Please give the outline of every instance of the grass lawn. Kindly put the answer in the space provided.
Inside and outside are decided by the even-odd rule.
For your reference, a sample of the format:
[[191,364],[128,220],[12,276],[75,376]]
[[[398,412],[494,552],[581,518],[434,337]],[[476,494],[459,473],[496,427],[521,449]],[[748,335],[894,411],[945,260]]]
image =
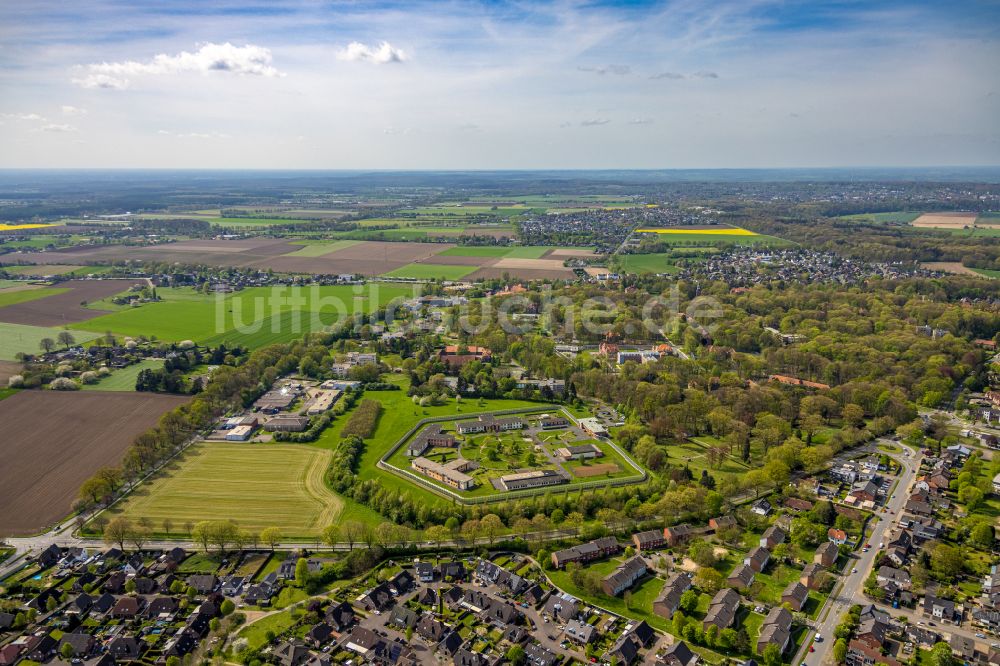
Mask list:
[[[0,322],[0,360],[16,360],[16,353],[21,352],[31,354],[40,353],[40,341],[44,338],[55,340],[62,329],[4,323]],[[82,331],[72,331],[77,343],[84,343],[97,338],[102,334]]]
[[303,257],[320,257],[336,251],[350,247],[359,243],[361,241],[349,240],[338,240],[340,241],[324,242],[294,243],[304,245],[301,249],[288,253],[282,256]]
[[757,574],[752,589],[757,600],[770,605],[780,604],[782,593],[789,584],[800,577],[801,571],[783,564],[768,568],[768,573]]
[[175,531],[183,531],[185,522],[236,519],[242,528],[257,532],[269,526],[277,527],[288,536],[314,536],[338,519],[344,508],[344,500],[326,487],[324,475],[333,453],[316,448],[292,444],[263,444],[208,442],[192,446],[182,458],[132,493],[121,509],[115,510],[135,521],[146,517],[157,530],[166,517],[173,521]]
[[0,388],[0,401],[18,392],[21,389],[2,387],[4,388]]
[[983,269],[977,268],[970,269],[981,275],[991,278],[995,279],[1000,278],[1000,270]]
[[654,253],[650,254],[629,254],[617,255],[615,259],[620,271],[628,273],[641,274],[653,273],[658,274],[672,274],[677,273],[681,270],[671,263],[673,259],[673,255],[669,253]]
[[137,377],[142,370],[149,369],[157,369],[163,366],[163,359],[146,359],[122,369],[115,370],[95,384],[82,384],[82,390],[112,391],[134,391]]
[[550,250],[556,249],[558,248],[543,246],[522,246],[518,247],[514,247],[506,256],[512,258],[536,259],[541,257]]
[[190,339],[203,344],[216,344],[223,342],[246,345],[251,347],[300,338],[307,331],[318,330],[336,321],[340,315],[359,312],[370,312],[396,298],[407,298],[413,295],[412,287],[373,283],[358,292],[352,286],[282,287],[259,287],[221,296],[197,293],[188,288],[156,290],[162,301],[124,309],[72,325],[75,329],[103,333],[109,330],[118,335],[155,337],[166,342]]
[[384,274],[385,277],[409,278],[418,279],[434,279],[439,278],[449,280],[458,280],[478,270],[479,266],[459,266],[424,263],[412,263]]
[[[0,308],[20,303],[37,300],[69,291],[67,288],[57,288],[44,287],[40,288],[28,288],[24,289],[0,291]],[[0,312],[0,317],[2,317],[2,312]]]
[[[631,590],[630,608],[626,608],[623,597],[610,597],[602,593],[593,595],[574,584],[569,573],[563,570],[554,570],[544,572],[556,586],[574,596],[588,602],[618,614],[635,619],[644,620],[653,627],[665,631],[669,631],[671,624],[668,620],[652,612],[652,605],[665,584],[665,579],[648,576],[641,580],[639,584]],[[610,574],[623,560],[616,558],[593,563],[586,568],[598,572],[603,576]]]
[[238,636],[247,639],[250,648],[261,648],[268,642],[268,632],[279,635],[286,631],[296,624],[296,620],[292,615],[291,611],[282,611],[262,618],[244,627],[239,631]]
[[733,456],[726,457],[718,468],[710,467],[707,455],[708,448],[721,445],[719,440],[710,436],[692,437],[684,442],[668,445],[668,454],[671,464],[687,463],[692,472],[699,474],[703,470],[707,470],[711,475],[724,474],[742,474],[751,469],[740,460]]

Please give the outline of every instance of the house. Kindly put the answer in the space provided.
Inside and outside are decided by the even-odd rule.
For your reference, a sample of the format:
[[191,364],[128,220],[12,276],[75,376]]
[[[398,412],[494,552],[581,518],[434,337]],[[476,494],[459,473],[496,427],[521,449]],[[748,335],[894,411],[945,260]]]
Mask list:
[[756,646],[757,653],[762,655],[768,644],[776,644],[783,654],[790,644],[791,637],[792,615],[788,610],[776,605],[767,615],[761,628]]
[[329,606],[325,613],[325,622],[331,626],[338,632],[343,632],[351,627],[356,623],[356,619],[353,608],[346,601],[341,603]]
[[441,579],[446,580],[454,580],[452,581],[464,580],[466,573],[464,565],[461,561],[452,561],[439,564],[439,572]]
[[814,562],[810,562],[803,569],[800,576],[799,582],[809,589],[818,589],[822,580],[822,576],[823,570],[821,566]]
[[158,596],[149,601],[144,613],[145,617],[151,620],[172,620],[179,607],[178,603],[173,597],[165,596]]
[[565,593],[559,593],[550,596],[543,607],[542,612],[553,618],[562,621],[569,621],[578,617],[580,612],[580,604],[575,598]]
[[703,628],[707,629],[709,625],[715,625],[720,631],[733,625],[740,605],[740,595],[732,588],[724,588],[716,593],[711,601],[703,623]]
[[307,632],[305,638],[307,642],[317,648],[321,647],[329,641],[333,635],[333,627],[324,623],[320,623],[310,628]]
[[217,576],[210,574],[190,575],[187,580],[187,585],[195,589],[200,594],[207,594],[214,591],[217,587],[219,582]]
[[736,518],[730,515],[726,515],[724,516],[717,517],[709,519],[709,527],[716,532],[723,529],[727,529],[736,526],[737,524]]
[[405,570],[401,570],[388,580],[386,583],[389,587],[391,593],[398,595],[404,594],[410,590],[414,586],[414,581],[411,575]]
[[882,566],[878,568],[876,579],[879,586],[884,586],[890,582],[894,583],[899,589],[907,590],[911,589],[912,585],[911,579],[909,573],[903,570],[888,566]]
[[809,511],[813,508],[814,504],[808,500],[792,497],[785,500],[785,506],[795,512]]
[[360,626],[355,626],[348,635],[341,643],[343,648],[361,655],[366,656],[376,648],[380,641],[380,637],[373,630]]
[[263,424],[263,430],[270,432],[302,432],[308,429],[309,425],[309,418],[305,416],[301,416],[288,414],[281,414],[272,417]]
[[552,555],[552,562],[554,567],[561,568],[570,562],[576,562],[585,563],[620,552],[620,546],[615,538],[611,536],[606,536],[571,548],[555,551]]
[[518,490],[530,489],[562,484],[569,481],[568,477],[563,472],[552,469],[536,469],[528,471],[509,474],[499,477],[496,481],[502,489],[508,492]]
[[893,658],[882,654],[880,649],[874,649],[856,639],[850,641],[845,663],[849,666],[873,666],[877,664],[888,666],[901,666],[900,662]]
[[273,655],[280,666],[300,666],[308,661],[311,657],[308,647],[299,639],[283,642],[274,648]]
[[690,525],[686,524],[681,524],[664,528],[663,533],[664,538],[669,546],[674,547],[684,542],[694,534],[694,531]]
[[600,439],[608,437],[608,429],[596,418],[584,418],[579,420],[579,426],[584,432],[592,437],[598,438]]
[[788,605],[792,610],[800,611],[804,605],[808,597],[808,588],[799,581],[793,581],[784,590],[781,597],[781,602]]
[[479,579],[483,581],[506,589],[512,594],[518,594],[528,587],[528,582],[520,576],[511,572],[504,568],[489,560],[481,559],[477,565],[476,574]]
[[828,541],[837,545],[842,545],[846,543],[848,538],[846,533],[844,530],[833,528],[829,528],[828,533]]
[[81,657],[85,658],[93,652],[96,646],[95,638],[89,634],[83,633],[65,633],[59,641],[58,650],[61,654],[67,645],[70,646],[68,650],[73,657]]
[[691,650],[684,641],[678,640],[672,644],[660,658],[657,662],[657,666],[695,666],[698,662],[698,657]]
[[564,628],[565,635],[572,641],[582,645],[586,645],[592,642],[596,637],[597,633],[595,627],[585,622],[575,619],[569,621]]
[[550,651],[537,643],[530,643],[524,647],[526,662],[532,666],[554,666],[561,659],[558,655]]
[[755,573],[761,573],[767,565],[770,559],[771,555],[770,551],[765,547],[761,546],[757,546],[749,552],[742,562],[747,566]]
[[820,545],[817,549],[814,555],[814,562],[825,567],[830,567],[836,562],[839,555],[839,550],[836,545],[831,540]]
[[428,612],[423,614],[420,618],[415,627],[416,633],[422,638],[430,643],[436,644],[440,642],[448,632],[449,628],[443,623],[435,618],[433,614]]
[[755,514],[762,516],[766,516],[770,514],[772,510],[772,506],[766,498],[760,498],[752,504],[751,509]]
[[653,603],[652,608],[654,613],[665,618],[670,619],[676,611],[679,606],[681,597],[692,585],[691,580],[688,576],[680,573],[675,573],[669,578],[656,599]]
[[464,421],[458,422],[457,427],[458,432],[462,435],[489,432],[500,432],[523,429],[524,423],[519,417],[505,418],[498,418],[491,414],[481,414],[477,420]]
[[118,635],[107,644],[107,653],[113,657],[116,662],[127,662],[138,661],[146,648],[146,644],[142,639],[129,635]]
[[371,611],[385,611],[395,605],[395,600],[394,596],[386,583],[382,583],[365,592],[360,599],[363,606]]
[[638,659],[639,655],[640,646],[637,639],[630,632],[624,632],[603,657],[603,661],[607,663],[615,663],[621,666],[628,666]]
[[464,472],[478,467],[478,462],[464,459],[459,457],[445,464],[420,456],[411,460],[411,467],[421,474],[456,489],[463,490],[469,490],[477,485],[475,479]]
[[755,573],[747,564],[739,564],[729,576],[726,583],[731,587],[738,589],[743,589],[748,588],[754,583]]
[[653,550],[661,548],[667,544],[666,539],[662,531],[658,530],[649,530],[647,531],[639,532],[632,535],[632,539],[637,552]]
[[764,532],[760,540],[760,547],[771,549],[785,541],[786,533],[781,528],[776,525],[772,525]]
[[848,495],[849,498],[853,498],[858,503],[867,501],[873,502],[877,499],[879,486],[872,478],[854,487]]
[[492,351],[486,348],[477,346],[449,345],[439,352],[439,359],[447,365],[453,370],[457,369],[472,361],[488,363],[492,357]]
[[956,612],[954,601],[939,598],[928,593],[924,598],[922,609],[924,617],[930,617],[948,623],[955,623],[960,621],[960,617]]
[[402,630],[413,628],[419,620],[417,613],[405,606],[399,605],[393,609],[389,619],[390,624]]
[[415,575],[418,581],[425,583],[433,582],[435,573],[434,566],[428,562],[417,562],[414,566]]
[[611,596],[617,596],[634,585],[640,579],[646,574],[647,568],[643,559],[639,557],[633,557],[617,567],[615,571],[603,579],[602,584],[602,588],[607,595]]
[[117,600],[110,613],[113,618],[124,619],[130,619],[139,615],[141,608],[140,609],[141,598],[133,597],[122,597]]

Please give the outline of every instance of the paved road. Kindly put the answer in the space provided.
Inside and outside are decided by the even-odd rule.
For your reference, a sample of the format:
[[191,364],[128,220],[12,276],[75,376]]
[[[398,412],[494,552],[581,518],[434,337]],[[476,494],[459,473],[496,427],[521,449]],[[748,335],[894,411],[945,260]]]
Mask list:
[[[880,518],[874,525],[873,532],[866,542],[874,544],[867,554],[857,550],[857,559],[850,564],[851,569],[856,569],[858,573],[847,573],[835,587],[825,606],[821,611],[814,631],[822,636],[822,641],[813,643],[815,653],[808,653],[810,641],[806,640],[791,663],[812,666],[823,666],[835,663],[832,654],[834,630],[852,604],[865,603],[863,584],[873,566],[878,550],[877,544],[887,539],[892,527],[896,526],[901,511],[907,500],[908,491],[915,479],[919,466],[919,455],[904,445],[904,454],[893,456],[902,466],[898,482],[886,504],[889,512],[879,514]],[[909,456],[905,455],[906,450],[910,452]]]

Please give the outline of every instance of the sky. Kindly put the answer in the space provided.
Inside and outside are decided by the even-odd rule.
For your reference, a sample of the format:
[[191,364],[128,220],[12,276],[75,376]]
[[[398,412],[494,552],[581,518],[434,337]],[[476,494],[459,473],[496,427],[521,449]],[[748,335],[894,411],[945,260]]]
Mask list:
[[730,0],[668,0],[664,2],[368,2],[181,0],[135,2],[84,0],[6,0],[0,4],[0,167],[84,168],[425,169],[598,169],[1000,165],[1000,4],[995,0],[902,1]]

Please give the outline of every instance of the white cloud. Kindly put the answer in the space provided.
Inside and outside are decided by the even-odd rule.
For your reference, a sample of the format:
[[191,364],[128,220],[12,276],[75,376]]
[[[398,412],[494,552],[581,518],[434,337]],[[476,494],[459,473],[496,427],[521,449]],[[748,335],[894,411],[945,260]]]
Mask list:
[[385,40],[373,47],[359,42],[353,42],[338,52],[336,57],[340,60],[354,62],[369,62],[377,64],[401,63],[409,58],[404,51],[393,46]]
[[638,117],[629,120],[628,123],[630,125],[644,125],[653,124],[653,119],[646,117]]
[[606,118],[594,118],[583,120],[580,124],[584,127],[599,126],[608,124],[612,121]]
[[593,67],[589,66],[579,66],[577,70],[584,72],[591,72],[600,75],[610,74],[620,76],[628,75],[631,71],[631,67],[627,65],[609,64],[610,65]]
[[65,124],[49,123],[42,126],[40,131],[60,133],[77,131],[77,128],[71,125]]
[[69,105],[62,105],[61,108],[62,114],[68,116],[75,116],[86,115],[87,113],[86,109],[73,106]]
[[157,134],[163,136],[168,136],[180,139],[228,139],[232,138],[232,135],[225,133],[213,131],[214,132],[199,132],[175,133],[162,129],[157,131]]
[[1,115],[3,118],[16,120],[36,122],[43,122],[47,120],[45,117],[36,113],[9,113]]
[[147,62],[131,61],[94,63],[86,66],[87,75],[73,79],[73,83],[85,88],[98,89],[124,89],[130,87],[132,77],[151,75],[166,75],[191,72],[205,74],[212,72],[226,72],[243,75],[270,77],[284,76],[272,64],[272,55],[269,49],[249,44],[240,47],[227,42],[223,44],[205,43],[194,53],[183,51],[175,55],[159,54]]
[[674,80],[678,80],[686,78],[684,74],[676,72],[667,71],[655,74],[649,77],[650,79],[657,80],[663,79]]

